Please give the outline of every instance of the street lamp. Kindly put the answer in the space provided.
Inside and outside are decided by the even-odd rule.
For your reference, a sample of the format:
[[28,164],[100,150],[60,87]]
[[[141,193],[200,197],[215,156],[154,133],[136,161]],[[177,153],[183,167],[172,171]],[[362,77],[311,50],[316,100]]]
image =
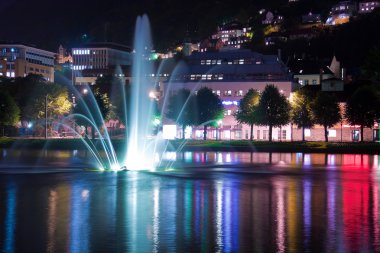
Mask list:
[[48,135],[47,123],[48,121],[47,117],[48,105],[48,95],[45,95],[45,139],[47,139]]

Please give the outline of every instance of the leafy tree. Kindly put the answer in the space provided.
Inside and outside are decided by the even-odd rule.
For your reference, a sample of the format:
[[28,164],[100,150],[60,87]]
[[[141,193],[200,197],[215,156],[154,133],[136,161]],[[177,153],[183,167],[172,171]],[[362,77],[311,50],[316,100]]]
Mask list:
[[67,113],[71,110],[71,105],[67,88],[54,83],[48,83],[42,76],[36,75],[29,75],[26,77],[22,77],[16,78],[12,84],[8,88],[10,93],[15,99],[21,110],[21,119],[29,121],[45,118],[45,99],[48,98],[48,106],[49,118],[53,118]]
[[297,125],[298,128],[302,128],[302,141],[305,141],[305,128],[311,128],[314,126],[314,122],[313,117],[311,106],[311,101],[310,97],[304,89],[302,89],[295,92],[293,98],[291,105],[291,119],[294,124]]
[[373,127],[375,121],[379,115],[378,111],[379,105],[379,97],[376,91],[373,87],[367,86],[363,86],[358,89],[347,101],[345,108],[345,116],[351,125],[360,125],[361,137],[361,143],[363,140],[364,127],[369,127],[369,128]]
[[311,106],[316,124],[322,125],[324,128],[325,137],[325,141],[328,142],[328,128],[333,126],[341,120],[340,108],[336,99],[333,95],[325,92],[319,92],[313,102]]
[[182,126],[182,139],[186,138],[185,137],[185,130],[186,126],[194,125],[194,96],[192,96],[190,90],[185,89],[181,89],[176,93],[169,97],[167,110],[166,117],[176,122]]
[[206,140],[207,132],[207,127],[212,125],[216,125],[217,120],[223,118],[224,108],[222,102],[217,95],[213,93],[211,89],[207,87],[202,87],[198,92],[196,98],[196,105],[197,109],[196,112],[197,116],[195,122],[199,125],[203,125],[204,129],[204,140]]
[[250,140],[253,140],[253,125],[257,123],[258,123],[257,109],[260,97],[260,95],[257,91],[253,89],[249,89],[246,95],[241,99],[239,104],[239,108],[236,114],[235,115],[236,120],[240,123],[249,124],[250,126]]
[[106,94],[109,99],[110,104],[109,107],[109,118],[117,119],[121,121],[126,126],[128,121],[128,109],[129,105],[131,88],[130,84],[125,81],[124,82],[124,78],[111,75],[106,75],[102,77],[98,77],[93,88],[98,90],[99,93]]
[[289,103],[284,95],[279,92],[277,88],[273,85],[267,85],[261,95],[257,110],[258,114],[259,124],[262,125],[269,126],[269,141],[272,141],[272,128],[281,126],[287,124],[289,121],[289,117],[290,107]]
[[7,126],[13,126],[17,124],[19,122],[20,110],[13,98],[6,92],[4,90],[0,90],[0,125],[2,128],[2,134],[4,137],[4,128]]
[[83,94],[80,98],[77,99],[77,104],[74,108],[73,111],[75,118],[77,124],[85,126],[87,136],[87,130],[90,125],[92,138],[93,140],[95,137],[95,126],[100,127],[105,124],[103,122],[109,119],[110,107],[109,97],[105,94],[100,92],[96,87],[92,92],[88,92],[87,94]]

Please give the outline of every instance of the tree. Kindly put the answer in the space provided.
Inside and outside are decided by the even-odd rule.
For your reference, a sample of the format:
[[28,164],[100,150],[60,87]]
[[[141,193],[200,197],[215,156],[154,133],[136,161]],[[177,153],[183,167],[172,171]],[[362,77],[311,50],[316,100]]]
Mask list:
[[45,100],[48,96],[48,116],[52,118],[68,113],[71,109],[71,105],[67,88],[64,87],[58,84],[47,82],[42,76],[36,75],[29,75],[26,77],[15,78],[14,83],[10,84],[8,88],[11,96],[15,98],[16,102],[19,106],[21,111],[21,119],[29,121],[39,119],[45,118]]
[[73,113],[77,124],[85,126],[87,135],[87,130],[90,125],[91,131],[92,139],[95,139],[95,127],[103,126],[105,121],[109,119],[110,107],[109,97],[105,94],[100,92],[96,87],[92,92],[88,92],[87,94],[83,94],[80,98],[77,99],[77,104],[74,108]]
[[325,141],[328,142],[328,128],[333,126],[341,120],[340,108],[336,99],[334,96],[325,92],[319,92],[314,100],[311,105],[315,121],[315,123],[323,126],[324,128]]
[[253,89],[249,89],[246,95],[240,100],[239,104],[239,108],[235,115],[236,120],[240,123],[250,124],[250,140],[253,140],[253,125],[258,123],[258,118],[257,113],[256,111],[259,103],[260,95],[257,91]]
[[293,96],[293,99],[291,105],[291,119],[294,124],[299,128],[302,128],[302,141],[305,141],[305,128],[311,128],[315,125],[314,124],[313,116],[311,108],[311,100],[309,94],[307,94],[306,90],[303,89],[296,91]]
[[3,91],[5,90],[0,90],[0,125],[2,128],[2,134],[4,137],[4,128],[7,126],[12,126],[16,125],[19,121],[20,115],[20,110],[13,98],[8,94],[10,93]]
[[272,141],[272,127],[279,127],[288,123],[289,121],[289,117],[290,107],[289,103],[284,95],[279,92],[277,88],[273,85],[267,85],[261,95],[257,110],[258,114],[259,124],[264,125],[269,127],[269,141]]
[[368,86],[364,86],[357,89],[353,95],[348,99],[345,108],[345,116],[351,125],[360,125],[361,137],[361,142],[363,142],[364,132],[364,127],[369,127],[369,128],[373,127],[375,121],[379,115],[378,111],[379,105],[379,97],[376,91],[373,87]]
[[117,77],[113,75],[105,75],[102,77],[98,77],[93,88],[98,90],[98,92],[102,94],[106,94],[108,98],[110,103],[109,108],[109,118],[117,119],[121,122],[127,127],[129,120],[129,106],[131,90],[131,85],[123,79],[125,77]]
[[196,116],[197,116],[195,121],[197,125],[203,125],[204,129],[204,140],[206,140],[207,132],[207,127],[211,125],[216,125],[216,122],[223,117],[224,109],[222,102],[217,95],[213,93],[211,89],[207,87],[202,87],[198,92],[196,98]]
[[186,89],[181,89],[176,93],[169,97],[168,104],[167,112],[166,113],[166,117],[176,122],[182,126],[182,139],[186,138],[185,137],[185,130],[186,126],[194,125],[194,96],[192,96],[190,91]]

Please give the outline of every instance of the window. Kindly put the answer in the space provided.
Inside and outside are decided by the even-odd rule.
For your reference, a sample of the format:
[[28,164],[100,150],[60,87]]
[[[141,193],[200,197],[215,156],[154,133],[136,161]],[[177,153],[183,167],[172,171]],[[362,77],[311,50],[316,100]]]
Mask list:
[[282,130],[282,134],[281,138],[282,140],[286,140],[286,130]]
[[268,137],[268,130],[263,130],[263,138],[265,141]]
[[374,129],[373,132],[373,140],[375,141],[379,141],[379,129]]
[[317,80],[313,79],[312,82],[313,85],[316,85],[317,84]]
[[243,90],[239,90],[238,92],[238,96],[243,96]]
[[308,85],[309,83],[309,81],[308,80],[304,80],[304,85]]
[[231,110],[227,110],[227,115],[231,115],[232,111]]
[[227,93],[228,96],[232,96],[232,91],[230,90],[228,90]]
[[221,93],[220,90],[217,90],[216,93],[219,97]]
[[242,134],[241,130],[237,130],[236,132],[235,130],[235,138],[237,139],[241,139],[242,138]]
[[331,137],[336,137],[336,130],[328,130],[328,136]]
[[359,141],[359,135],[360,137],[359,130],[353,130],[352,133],[352,141]]
[[309,129],[305,129],[304,132],[305,137],[310,137],[311,135],[311,130]]
[[257,139],[260,139],[260,130],[257,130]]

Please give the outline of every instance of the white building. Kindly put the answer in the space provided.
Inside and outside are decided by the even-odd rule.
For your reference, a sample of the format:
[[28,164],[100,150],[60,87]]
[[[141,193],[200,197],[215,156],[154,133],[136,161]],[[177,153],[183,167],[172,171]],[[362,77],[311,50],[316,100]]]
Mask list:
[[54,67],[55,53],[33,47],[25,44],[15,43],[16,44],[8,43],[0,44],[0,76],[5,76],[13,78],[16,77],[24,77],[30,74],[38,74],[43,76],[47,81],[54,82]]
[[380,1],[361,1],[363,2],[359,2],[359,8],[358,12],[361,14],[366,14],[371,12],[376,8],[380,7]]
[[[224,50],[216,52],[193,53],[191,56],[185,58],[186,65],[176,70],[172,76],[170,82],[164,82],[164,92],[165,96],[169,96],[180,89],[185,88],[195,93],[198,90],[203,87],[207,87],[220,97],[225,107],[225,113],[224,117],[217,128],[210,127],[206,136],[210,139],[250,139],[250,126],[239,124],[233,115],[237,111],[239,102],[249,89],[254,89],[261,91],[269,84],[275,85],[285,96],[289,98],[298,85],[293,80],[290,76],[288,70],[276,55],[265,55],[247,50]],[[163,119],[164,136],[168,136],[180,138],[182,136],[181,129],[168,119]],[[273,130],[273,139],[290,140],[291,136],[290,125]],[[268,140],[268,127],[262,126],[254,126],[254,140]],[[202,139],[203,135],[203,128],[188,128],[185,134],[186,138]],[[171,132],[166,132],[166,129]]]
[[243,26],[240,22],[233,21],[235,22],[230,22],[218,27],[218,30],[216,34],[212,35],[212,39],[220,40],[224,43],[224,47],[231,48],[240,48],[242,44],[247,42],[250,41],[251,37],[251,27],[247,27]]
[[114,43],[91,43],[80,47],[76,47],[72,49],[74,78],[75,84],[94,84],[98,77],[108,74],[115,74],[116,67],[120,67],[124,76],[126,70],[131,64],[132,59],[131,55],[132,51],[130,47]]

